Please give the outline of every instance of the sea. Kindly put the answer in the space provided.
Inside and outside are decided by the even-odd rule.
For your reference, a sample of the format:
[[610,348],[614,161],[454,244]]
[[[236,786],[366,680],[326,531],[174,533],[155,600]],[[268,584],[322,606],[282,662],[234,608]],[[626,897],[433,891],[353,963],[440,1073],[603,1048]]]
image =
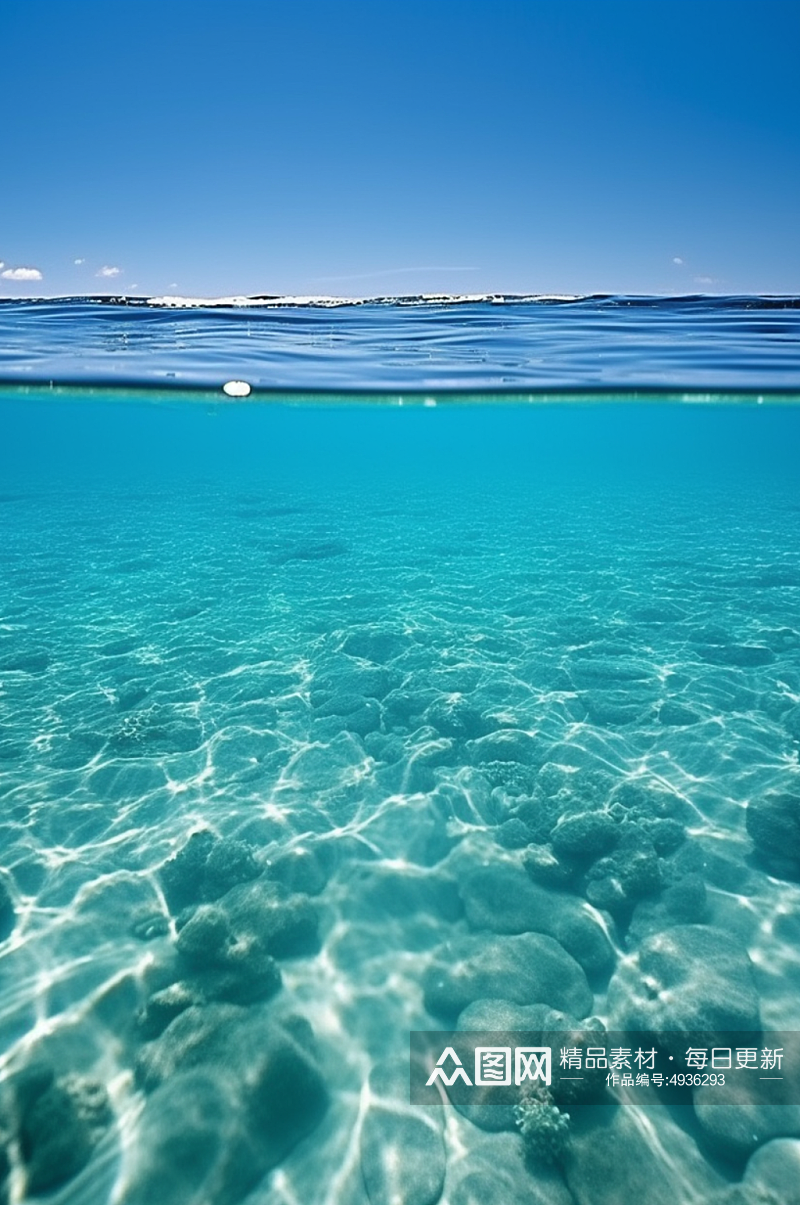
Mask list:
[[800,1205],[800,299],[793,297],[435,296],[367,299],[106,297],[0,301],[0,1203],[46,1200],[54,1205],[750,1205]]

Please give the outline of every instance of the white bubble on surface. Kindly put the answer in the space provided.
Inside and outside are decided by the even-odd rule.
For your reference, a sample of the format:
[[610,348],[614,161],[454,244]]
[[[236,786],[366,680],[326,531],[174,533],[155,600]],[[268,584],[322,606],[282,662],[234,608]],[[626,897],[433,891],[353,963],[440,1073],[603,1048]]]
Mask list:
[[222,388],[224,393],[230,397],[245,397],[249,396],[251,389],[250,384],[244,381],[234,380],[225,383]]

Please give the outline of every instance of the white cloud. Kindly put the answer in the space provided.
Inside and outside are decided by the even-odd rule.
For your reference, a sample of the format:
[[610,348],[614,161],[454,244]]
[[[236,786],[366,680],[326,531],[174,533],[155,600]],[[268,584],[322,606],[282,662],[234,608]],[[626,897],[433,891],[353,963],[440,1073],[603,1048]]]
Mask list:
[[77,266],[82,265],[86,262],[84,258],[76,258],[73,263]]
[[5,269],[2,273],[2,278],[17,281],[40,281],[43,279],[42,274],[38,269],[25,267]]
[[715,283],[714,279],[708,276],[694,276],[694,282],[698,284],[707,285]]
[[681,257],[673,257],[673,258],[672,262],[677,265],[683,265],[684,261]]
[[121,271],[120,267],[110,266],[103,266],[96,274],[97,277],[106,278],[112,278],[120,275]]

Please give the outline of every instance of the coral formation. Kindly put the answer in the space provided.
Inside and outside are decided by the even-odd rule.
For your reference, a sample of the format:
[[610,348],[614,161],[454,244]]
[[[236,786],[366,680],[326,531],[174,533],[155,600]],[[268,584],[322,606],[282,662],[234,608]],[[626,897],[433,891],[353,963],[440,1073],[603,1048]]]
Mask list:
[[570,1114],[561,1111],[555,1103],[549,1089],[538,1083],[527,1083],[520,1089],[520,1102],[514,1108],[515,1117],[524,1142],[526,1154],[531,1161],[549,1164],[558,1163],[565,1153],[569,1139]]

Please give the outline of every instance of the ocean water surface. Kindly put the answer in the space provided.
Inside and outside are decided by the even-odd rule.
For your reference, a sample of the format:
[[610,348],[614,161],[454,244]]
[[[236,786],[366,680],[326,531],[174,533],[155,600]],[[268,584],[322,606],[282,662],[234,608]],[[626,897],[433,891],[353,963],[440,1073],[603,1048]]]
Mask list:
[[[540,1205],[790,1205],[800,1198],[800,315],[796,299],[413,299],[338,307],[273,300],[217,307],[97,301],[0,303],[0,1199],[167,1205]],[[411,1034],[441,1034],[422,1083],[449,1046],[475,1080],[474,1047],[543,1049],[554,1032],[552,1082],[523,1085],[507,1104],[442,1085],[437,1104],[415,1102]],[[640,1033],[684,1076],[670,1085],[595,1082],[581,1095],[587,1047],[627,1050],[634,1080]],[[712,1082],[712,1049],[732,1050],[726,1083]],[[231,400],[220,386],[233,378],[253,386],[247,400]]]

